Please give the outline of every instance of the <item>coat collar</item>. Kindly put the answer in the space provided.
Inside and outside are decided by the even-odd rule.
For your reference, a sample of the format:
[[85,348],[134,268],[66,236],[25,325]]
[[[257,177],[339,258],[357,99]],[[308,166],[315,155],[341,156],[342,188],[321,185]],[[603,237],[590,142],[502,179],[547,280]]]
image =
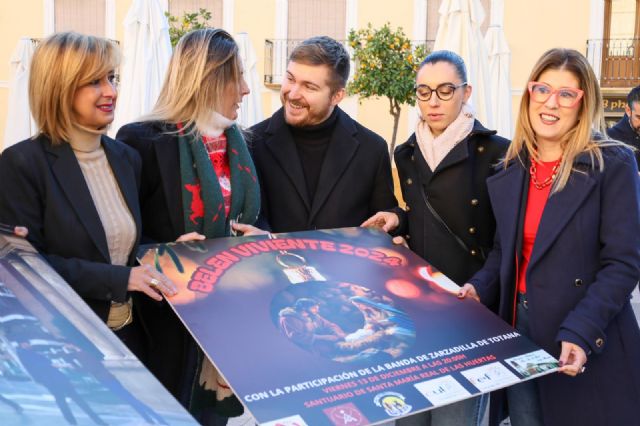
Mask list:
[[291,161],[299,158],[294,140],[284,118],[284,109],[282,108],[273,115],[265,132],[267,133],[266,145],[287,175],[310,213],[308,220],[311,224],[324,204],[357,150],[359,142],[356,138],[358,132],[353,120],[340,109],[336,107],[338,115],[335,127],[328,146],[320,173],[317,189],[313,200],[309,199],[305,182],[305,178],[300,161]]
[[640,135],[636,132],[635,132],[630,123],[628,115],[625,114],[620,121],[615,124],[612,129],[617,131],[624,135],[624,139],[629,140],[635,140],[640,138]]
[[[62,189],[88,234],[106,261],[111,262],[105,234],[98,212],[77,159],[68,143],[62,143],[58,145],[53,145],[47,140],[43,141],[44,149],[52,156],[51,168]],[[140,216],[135,188],[136,179],[131,169],[122,158],[123,154],[122,147],[118,146],[106,136],[102,136],[101,142],[110,165],[112,169],[124,198],[133,216],[137,226],[137,236],[139,239],[140,227]]]
[[[524,165],[518,160],[514,160],[504,169],[487,179],[488,190],[501,239],[503,253],[514,253],[516,249],[517,232],[521,227],[518,222],[523,215],[519,214],[521,205],[526,207],[526,203],[521,203],[525,187],[528,183],[528,174]],[[529,264],[530,269],[540,260],[584,202],[595,186],[596,182],[591,174],[573,172],[563,190],[550,196],[546,203],[538,229],[533,250]],[[582,153],[575,160],[576,165],[591,165],[589,155]],[[525,165],[529,162],[525,159]]]
[[[494,135],[498,132],[494,130],[490,130],[485,127],[477,120],[475,120],[471,131],[464,140],[457,144],[445,157],[436,168],[433,172],[434,174],[465,160],[471,155],[468,141],[469,141],[475,136],[482,136],[486,137]],[[412,153],[409,155],[415,155],[416,150],[419,151],[417,145],[415,132],[405,143],[397,147],[395,151],[395,155],[402,159],[405,153]]]
[[518,161],[514,161],[506,169],[502,169],[492,176],[487,179],[487,183],[488,191],[496,221],[497,231],[501,238],[502,253],[515,253],[518,235],[521,200],[524,192],[527,179],[525,170]]
[[[584,173],[572,172],[565,188],[561,191],[551,195],[547,201],[539,226],[534,246],[529,265],[533,267],[547,251],[582,205],[586,199],[596,186],[596,179],[589,173]],[[588,155],[582,154],[576,159],[576,163],[585,164],[591,164],[588,160]]]
[[174,235],[183,235],[185,231],[183,215],[182,193],[181,182],[178,142],[177,129],[175,125],[170,124],[163,122],[154,122],[155,133],[162,136],[154,139],[153,144],[158,166],[158,172],[167,204],[166,207],[174,231]]

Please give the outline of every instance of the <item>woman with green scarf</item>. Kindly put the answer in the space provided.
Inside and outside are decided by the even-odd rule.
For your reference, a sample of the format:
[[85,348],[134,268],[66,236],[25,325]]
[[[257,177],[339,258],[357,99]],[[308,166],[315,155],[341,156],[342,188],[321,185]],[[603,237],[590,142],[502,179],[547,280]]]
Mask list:
[[[129,124],[119,130],[117,138],[136,149],[142,157],[142,178],[140,194],[143,238],[150,242],[185,241],[230,236],[233,230],[245,231],[245,236],[252,231],[260,209],[260,192],[255,169],[242,134],[235,123],[240,103],[249,90],[244,79],[237,44],[226,31],[218,29],[203,29],[190,32],[179,41],[172,56],[162,90],[153,111],[140,122]],[[147,366],[163,384],[194,416],[200,423],[210,425],[226,425],[228,417],[241,414],[242,407],[165,301],[141,305],[144,321],[150,337],[150,359]]]

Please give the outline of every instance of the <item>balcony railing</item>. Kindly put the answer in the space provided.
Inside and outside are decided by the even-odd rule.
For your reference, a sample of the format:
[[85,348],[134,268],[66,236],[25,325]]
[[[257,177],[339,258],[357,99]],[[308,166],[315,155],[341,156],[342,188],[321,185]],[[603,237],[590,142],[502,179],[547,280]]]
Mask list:
[[[286,70],[288,58],[292,50],[304,40],[299,39],[267,39],[265,42],[265,50],[264,83],[267,85],[280,85]],[[414,47],[426,44],[428,51],[432,51],[434,40],[417,40],[411,42]],[[347,41],[341,40],[340,42],[348,49]]]
[[587,41],[587,58],[599,78],[602,87],[632,87],[640,84],[640,39],[593,39]]

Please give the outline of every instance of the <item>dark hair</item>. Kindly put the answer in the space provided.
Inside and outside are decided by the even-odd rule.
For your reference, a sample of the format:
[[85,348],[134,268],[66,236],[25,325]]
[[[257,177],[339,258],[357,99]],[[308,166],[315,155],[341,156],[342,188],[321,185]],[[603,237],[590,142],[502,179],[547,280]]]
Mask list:
[[331,38],[326,36],[319,36],[306,39],[302,43],[295,47],[291,53],[289,60],[295,62],[308,65],[325,65],[329,67],[331,71],[329,84],[333,93],[345,87],[349,76],[350,68],[350,58],[348,53],[342,44]]
[[445,50],[439,50],[431,53],[424,59],[420,65],[419,69],[421,69],[424,65],[429,64],[435,64],[439,62],[446,62],[454,66],[456,70],[456,73],[462,82],[467,82],[467,78],[466,67],[463,59],[457,54],[451,51]]
[[633,103],[637,103],[640,102],[640,86],[637,86],[631,90],[627,96],[627,103],[629,107],[629,108],[633,109]]

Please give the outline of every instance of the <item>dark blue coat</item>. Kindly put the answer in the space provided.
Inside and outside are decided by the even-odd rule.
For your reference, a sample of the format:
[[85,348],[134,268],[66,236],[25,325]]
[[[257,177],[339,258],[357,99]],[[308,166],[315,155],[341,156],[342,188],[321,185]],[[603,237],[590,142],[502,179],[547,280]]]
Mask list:
[[[640,278],[640,217],[638,169],[631,152],[620,148],[604,148],[604,171],[591,169],[588,155],[580,155],[574,165],[580,172],[573,172],[565,188],[548,199],[540,223],[526,276],[530,323],[530,338],[553,356],[560,357],[560,341],[568,341],[580,345],[588,354],[586,372],[574,378],[561,374],[548,375],[537,380],[545,425],[624,425],[639,424],[637,406],[640,401],[640,332],[629,301],[630,294]],[[528,184],[528,173],[518,160],[487,180],[488,188],[497,226],[495,244],[484,267],[471,280],[485,304],[499,303],[499,314],[507,321],[512,322],[515,285],[515,258],[523,194]]]
[[640,134],[634,131],[629,121],[629,117],[625,114],[620,121],[617,122],[614,126],[607,130],[607,133],[610,138],[624,142],[633,146],[638,150],[635,154],[636,156],[636,160],[640,166]]

